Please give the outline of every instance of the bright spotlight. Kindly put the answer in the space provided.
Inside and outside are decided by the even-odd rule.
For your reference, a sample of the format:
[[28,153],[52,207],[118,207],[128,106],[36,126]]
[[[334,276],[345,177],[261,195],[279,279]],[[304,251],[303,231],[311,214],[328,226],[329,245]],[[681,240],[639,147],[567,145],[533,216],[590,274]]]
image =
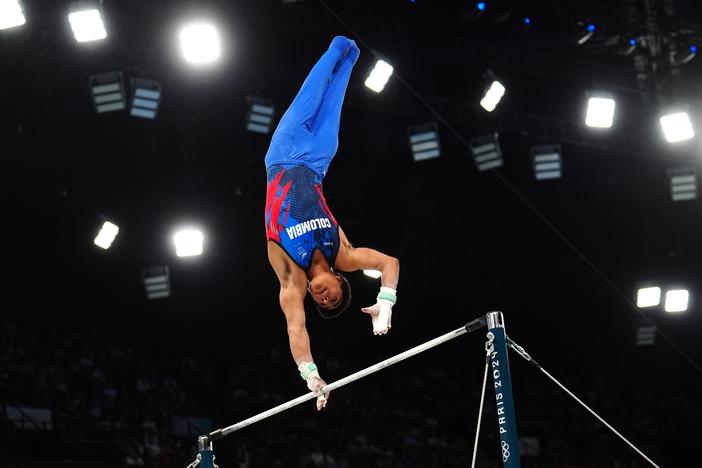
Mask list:
[[108,221],[106,221],[103,225],[100,231],[94,241],[94,244],[106,250],[111,246],[118,233],[119,229],[116,225]]
[[671,313],[679,312],[683,312],[687,310],[688,306],[689,292],[688,290],[681,289],[679,290],[667,290],[665,298],[665,311]]
[[648,287],[639,289],[637,295],[637,305],[639,308],[652,307],[660,305],[661,293],[661,287]]
[[365,86],[378,93],[383,90],[393,72],[393,67],[383,60],[379,60],[365,82]]
[[363,273],[368,276],[376,279],[381,277],[381,272],[377,270],[363,270]]
[[219,38],[216,28],[212,24],[198,23],[194,23],[183,27],[180,34],[181,49],[186,60],[191,63],[198,64],[210,63],[214,61],[219,57],[221,52]]
[[589,127],[602,128],[608,128],[612,127],[615,110],[615,101],[612,97],[606,96],[599,97],[589,97],[585,124]]
[[84,9],[71,12],[68,17],[74,36],[77,42],[86,42],[105,39],[107,35],[104,23],[99,10],[96,8],[91,9]]
[[504,95],[506,90],[504,86],[498,81],[493,81],[490,87],[486,92],[483,98],[480,103],[483,108],[489,112],[492,112],[497,106]]
[[203,235],[201,231],[193,229],[188,229],[177,232],[174,236],[174,241],[176,248],[176,254],[178,257],[197,256],[202,254],[203,250],[202,243],[203,245]]
[[19,0],[0,0],[0,30],[16,27],[25,24],[26,20],[22,10],[22,7]]
[[689,115],[685,112],[679,112],[660,117],[660,123],[666,139],[669,143],[674,143],[692,139],[695,134]]

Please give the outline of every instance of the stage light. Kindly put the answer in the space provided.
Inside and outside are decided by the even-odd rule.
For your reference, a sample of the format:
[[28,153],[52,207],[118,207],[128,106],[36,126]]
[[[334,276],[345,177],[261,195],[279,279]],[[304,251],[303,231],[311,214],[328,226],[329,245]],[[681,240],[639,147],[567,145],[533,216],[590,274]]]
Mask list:
[[607,93],[597,93],[591,95],[588,100],[588,104],[587,109],[585,123],[588,127],[599,128],[612,128],[616,105],[615,101],[611,95]]
[[365,82],[365,86],[378,93],[383,90],[393,72],[393,66],[382,60],[378,60],[378,61]]
[[177,232],[174,236],[174,241],[176,248],[176,255],[180,257],[197,256],[202,254],[203,250],[202,243],[203,245],[203,235],[201,231],[194,229],[187,229]]
[[639,288],[637,295],[637,307],[642,308],[652,307],[660,305],[661,293],[661,287],[647,287],[645,288]]
[[671,60],[674,66],[679,66],[685,64],[689,62],[696,56],[698,49],[697,44],[691,44],[687,42],[683,42],[680,46],[680,49],[674,51],[671,55]]
[[91,76],[89,80],[93,102],[96,112],[101,113],[110,112],[124,109],[126,105],[122,73],[117,71]]
[[119,231],[119,227],[109,221],[105,221],[103,225],[97,236],[94,241],[94,244],[106,250],[110,248]]
[[26,24],[26,19],[23,12],[21,3],[17,0],[0,0],[0,30],[12,28]]
[[514,26],[513,26],[516,31],[522,33],[528,31],[532,26],[534,22],[534,18],[527,14],[524,13],[516,15],[517,20],[515,22]]
[[483,98],[480,102],[480,104],[486,111],[490,112],[494,111],[497,106],[504,95],[506,89],[500,81],[495,80],[491,82],[490,87],[486,91]]
[[213,25],[205,23],[192,23],[186,25],[181,29],[180,36],[181,49],[184,57],[188,62],[195,64],[204,64],[214,62],[220,55],[221,51],[219,37],[216,29]]
[[408,137],[414,161],[420,161],[439,157],[441,153],[438,129],[436,123],[430,123],[413,126],[408,129]]
[[538,145],[531,148],[532,157],[535,176],[536,180],[541,180],[556,179],[562,177],[561,148],[559,145]]
[[697,194],[697,173],[695,168],[689,167],[691,168],[676,168],[668,170],[672,200],[676,202],[691,200],[695,199]]
[[246,127],[248,131],[264,134],[268,134],[270,133],[273,120],[274,110],[272,101],[250,96],[248,96],[249,110],[246,116]]
[[[477,2],[473,4],[473,7],[465,8],[461,11],[463,11],[461,20],[466,23],[471,23],[478,20],[484,13],[488,8],[487,2]],[[499,14],[494,18],[499,22]]]
[[71,5],[71,13],[69,13],[68,18],[70,24],[75,38],[77,42],[86,42],[100,40],[106,38],[107,34],[100,10],[94,2],[78,2]]
[[689,291],[684,289],[680,289],[678,290],[667,290],[665,297],[665,311],[671,313],[683,312],[687,310],[688,306],[689,295]]
[[381,277],[381,272],[377,270],[363,270],[363,272],[365,275],[370,277],[376,279]]
[[585,24],[581,23],[580,25],[582,29],[581,30],[576,37],[576,41],[578,45],[582,45],[590,39],[594,35],[597,28],[594,23],[589,23]]
[[675,143],[685,141],[693,138],[695,134],[690,118],[687,112],[677,112],[665,115],[660,118],[660,123],[666,139],[669,143]]
[[619,39],[618,48],[618,52],[620,55],[627,56],[631,54],[638,46],[638,42],[636,38],[632,37],[625,36],[621,35]]
[[131,108],[130,115],[150,119],[155,119],[159,108],[161,96],[161,88],[158,82],[142,79],[132,79],[132,89],[133,95],[131,103]]
[[472,139],[469,142],[472,155],[477,168],[480,171],[484,171],[494,169],[503,165],[501,149],[499,145],[499,138],[497,132]]
[[169,297],[171,292],[170,289],[170,284],[169,271],[167,266],[157,266],[142,271],[142,280],[147,298],[151,300],[156,299]]
[[637,324],[636,331],[636,342],[637,346],[650,346],[655,344],[655,340],[657,331],[657,326],[646,321],[641,321]]

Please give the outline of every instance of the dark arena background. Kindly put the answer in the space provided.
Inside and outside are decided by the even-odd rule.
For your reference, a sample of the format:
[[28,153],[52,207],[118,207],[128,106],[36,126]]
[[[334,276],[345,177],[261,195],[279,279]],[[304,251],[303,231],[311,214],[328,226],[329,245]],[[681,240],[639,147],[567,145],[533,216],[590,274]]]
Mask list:
[[[702,432],[702,273],[702,207],[697,186],[702,158],[700,115],[702,64],[695,56],[702,37],[702,3],[694,0],[540,1],[362,0],[62,1],[0,0],[0,177],[3,275],[0,314],[0,466],[8,468],[155,466],[186,468],[198,454],[197,438],[309,392],[291,356],[276,276],[268,262],[264,220],[267,175],[263,161],[274,129],[316,60],[338,34],[355,40],[361,52],[348,84],[339,131],[339,148],[323,183],[327,203],[352,243],[396,256],[402,264],[390,333],[374,337],[369,317],[359,310],[374,303],[381,282],[359,271],[347,273],[353,294],[349,310],[336,320],[322,320],[307,297],[307,327],[319,372],[328,384],[495,311],[503,312],[507,333],[550,373],[659,467],[702,467],[696,444]],[[332,392],[323,412],[310,400],[213,443],[220,468],[287,467],[471,467],[485,364],[485,328],[437,347]],[[553,382],[514,352],[509,352],[518,438],[521,467],[643,467],[652,465]],[[492,380],[488,378],[474,466],[504,466]],[[202,233],[193,256],[177,251],[173,238],[181,227]],[[387,83],[373,84],[369,77],[379,59],[393,67]],[[481,103],[496,80],[505,94],[490,112]]]

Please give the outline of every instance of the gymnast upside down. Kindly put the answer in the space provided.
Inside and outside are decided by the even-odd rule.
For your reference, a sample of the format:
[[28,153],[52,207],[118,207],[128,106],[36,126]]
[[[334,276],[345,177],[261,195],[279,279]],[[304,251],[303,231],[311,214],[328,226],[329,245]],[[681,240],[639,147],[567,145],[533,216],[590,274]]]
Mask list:
[[381,271],[381,286],[374,305],[360,309],[371,317],[374,335],[385,335],[391,328],[392,308],[396,301],[396,291],[399,278],[399,260],[373,249],[352,246],[328,207],[322,189],[322,182],[338,147],[338,136],[342,105],[351,73],[360,53],[354,41],[338,35],[309,73],[297,95],[277,126],[265,158],[267,177],[267,193],[265,211],[265,223],[269,261],[280,282],[279,302],[286,319],[291,353],[301,375],[310,390],[317,394],[316,406],[319,411],[326,406],[329,394],[321,391],[327,383],[322,379],[312,356],[305,320],[304,298],[308,292],[322,318],[336,318],[348,308],[351,298],[350,284],[341,273],[364,269],[373,269]]

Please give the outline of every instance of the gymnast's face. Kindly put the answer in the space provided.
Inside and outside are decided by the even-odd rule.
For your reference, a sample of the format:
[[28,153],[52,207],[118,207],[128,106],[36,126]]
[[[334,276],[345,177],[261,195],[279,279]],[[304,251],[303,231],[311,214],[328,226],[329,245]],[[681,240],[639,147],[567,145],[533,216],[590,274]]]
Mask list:
[[308,290],[315,301],[323,308],[328,309],[332,309],[338,306],[342,299],[342,295],[341,284],[343,280],[341,276],[332,272],[326,272],[318,274],[309,281]]

